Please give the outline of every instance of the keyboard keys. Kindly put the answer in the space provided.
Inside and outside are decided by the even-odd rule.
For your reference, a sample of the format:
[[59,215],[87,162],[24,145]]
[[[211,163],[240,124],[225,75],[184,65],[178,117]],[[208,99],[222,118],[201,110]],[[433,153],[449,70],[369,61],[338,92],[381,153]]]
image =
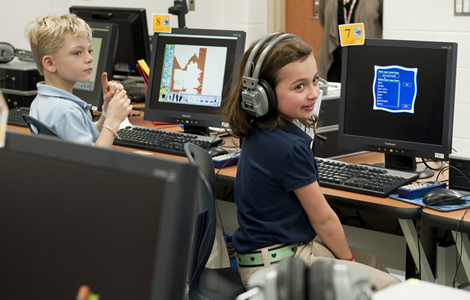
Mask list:
[[392,170],[370,166],[361,165],[337,161],[329,159],[317,158],[317,162],[319,170],[319,182],[320,186],[328,187],[343,190],[382,197],[386,197],[402,185],[408,184],[416,180],[419,177],[415,173]]
[[122,140],[117,139],[113,140],[115,145],[119,145],[143,149],[151,151],[165,153],[182,156],[185,156],[184,149],[184,143],[193,143],[205,149],[219,145],[223,140],[219,137],[211,137],[185,133],[173,132],[156,129],[132,126],[127,127],[119,130],[118,134]]

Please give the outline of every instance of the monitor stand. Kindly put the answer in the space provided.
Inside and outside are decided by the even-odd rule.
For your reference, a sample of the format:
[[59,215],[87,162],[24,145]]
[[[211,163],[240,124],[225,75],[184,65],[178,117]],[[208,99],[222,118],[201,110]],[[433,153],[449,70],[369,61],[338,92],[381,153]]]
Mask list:
[[419,178],[428,178],[434,176],[434,171],[430,169],[425,166],[416,164],[416,158],[413,156],[405,156],[399,155],[385,154],[385,164],[381,163],[382,164],[375,164],[374,166],[397,170],[414,173],[418,174]]
[[222,138],[216,135],[211,135],[209,127],[190,125],[184,125],[184,133],[199,135],[211,137],[214,139],[212,143],[213,144],[219,144],[223,142]]

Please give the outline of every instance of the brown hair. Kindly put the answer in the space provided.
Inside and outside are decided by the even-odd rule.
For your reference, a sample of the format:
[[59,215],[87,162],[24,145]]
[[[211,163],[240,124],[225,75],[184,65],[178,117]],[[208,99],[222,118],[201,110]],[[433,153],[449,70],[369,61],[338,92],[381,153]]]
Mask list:
[[[253,122],[259,127],[268,130],[274,130],[277,126],[286,132],[289,128],[282,119],[277,109],[268,123],[266,119],[260,118],[256,118],[248,114],[241,106],[241,93],[243,86],[242,82],[245,68],[248,58],[258,41],[251,45],[242,58],[236,85],[230,93],[223,109],[223,112],[234,136],[240,137],[244,137],[250,134]],[[263,79],[273,88],[278,84],[279,80],[278,75],[280,70],[289,63],[306,60],[313,52],[311,47],[299,39],[288,38],[275,45],[267,55],[261,67],[259,78]],[[314,116],[307,120],[297,120],[307,128],[314,128],[316,121],[316,117]],[[260,55],[264,49],[270,42],[283,33],[276,35],[259,50],[253,62],[255,66]]]

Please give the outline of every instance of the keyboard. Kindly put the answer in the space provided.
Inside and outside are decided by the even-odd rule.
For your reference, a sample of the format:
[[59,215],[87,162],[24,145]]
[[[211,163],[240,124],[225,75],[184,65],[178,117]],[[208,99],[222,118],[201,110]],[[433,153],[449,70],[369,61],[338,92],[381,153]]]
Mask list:
[[182,156],[186,156],[183,147],[185,143],[192,143],[197,145],[204,149],[211,147],[215,147],[223,141],[220,137],[208,136],[204,136],[192,134],[176,132],[133,126],[128,126],[119,130],[118,134],[121,139],[116,138],[113,144],[116,145],[125,146],[158,152]]
[[7,123],[13,125],[28,127],[28,124],[23,120],[22,115],[23,114],[29,114],[30,108],[28,107],[21,107],[14,109],[10,109],[9,111]]
[[344,162],[328,159],[320,158],[316,158],[319,170],[319,182],[320,186],[326,187],[364,194],[381,197],[387,197],[399,187],[411,183],[418,179],[418,175],[414,173],[376,167]]

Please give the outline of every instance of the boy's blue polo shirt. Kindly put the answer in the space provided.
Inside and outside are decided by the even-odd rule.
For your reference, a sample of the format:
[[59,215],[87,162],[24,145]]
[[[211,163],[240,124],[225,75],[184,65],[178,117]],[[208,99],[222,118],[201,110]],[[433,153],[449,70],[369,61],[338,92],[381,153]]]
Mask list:
[[242,152],[238,164],[235,185],[235,200],[238,211],[238,221],[240,226],[233,235],[233,245],[238,252],[245,253],[261,248],[281,243],[291,244],[312,241],[316,235],[300,202],[293,191],[314,182],[318,179],[318,170],[310,144],[312,139],[298,127],[289,122],[285,122],[293,128],[286,133],[278,128],[272,131],[264,130],[254,126],[250,135],[244,139]]
[[64,139],[82,144],[93,145],[99,136],[100,133],[93,122],[91,117],[90,110],[91,105],[82,100],[76,96],[61,89],[53,86],[47,85],[43,82],[37,83],[38,94],[31,105],[30,115],[47,125],[60,135]]

